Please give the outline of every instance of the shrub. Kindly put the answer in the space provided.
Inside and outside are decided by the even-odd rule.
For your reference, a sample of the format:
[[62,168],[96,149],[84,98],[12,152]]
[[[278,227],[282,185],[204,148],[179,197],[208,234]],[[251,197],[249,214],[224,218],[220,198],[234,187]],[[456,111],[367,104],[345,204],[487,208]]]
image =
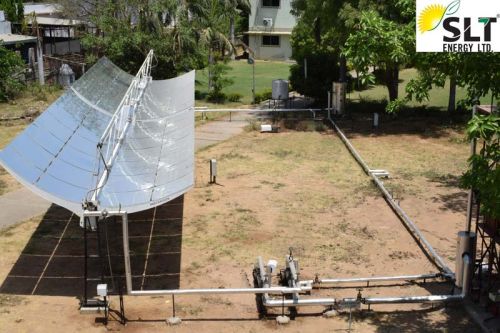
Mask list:
[[261,122],[258,121],[254,119],[250,119],[248,122],[248,124],[245,128],[245,131],[249,132],[254,131],[260,131]]
[[0,45],[0,101],[6,101],[14,97],[20,93],[24,87],[21,78],[18,74],[22,71],[24,63],[20,56],[14,52],[7,49],[4,46]]
[[[292,47],[293,49],[293,57],[297,63],[291,66],[289,80],[293,90],[305,95],[312,97],[321,102],[326,102],[327,98],[327,92],[332,89],[332,82],[338,81],[339,77],[339,72],[338,59],[335,53],[327,49],[323,49],[312,44],[310,48],[303,45],[302,38],[308,38],[296,34],[293,39]],[[307,70],[308,74],[306,79],[304,73],[304,59],[307,59]]]
[[205,92],[203,92],[199,90],[195,90],[195,99],[198,100],[202,100],[206,98],[207,97],[207,93]]
[[241,94],[237,93],[232,93],[227,95],[227,100],[230,102],[240,102],[243,96]]
[[220,91],[212,90],[207,94],[206,98],[209,102],[218,103],[223,103],[225,102],[227,98],[226,94]]
[[322,132],[326,131],[326,127],[324,123],[320,122],[317,122],[315,125],[315,130],[318,132]]
[[209,66],[211,81],[211,88],[207,95],[207,100],[217,103],[223,103],[227,98],[226,94],[223,93],[223,89],[229,85],[233,84],[233,80],[229,79],[224,76],[230,68],[230,67],[224,64],[216,63]]
[[268,100],[272,98],[272,90],[268,89],[261,92],[255,94],[255,104],[258,104],[264,101]]

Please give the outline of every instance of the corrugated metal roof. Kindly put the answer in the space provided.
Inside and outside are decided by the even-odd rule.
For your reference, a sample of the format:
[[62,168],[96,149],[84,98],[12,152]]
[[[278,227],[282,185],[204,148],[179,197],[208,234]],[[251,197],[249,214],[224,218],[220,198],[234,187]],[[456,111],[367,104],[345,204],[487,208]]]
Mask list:
[[18,43],[22,44],[32,42],[36,42],[37,38],[32,36],[19,35],[15,34],[0,34],[0,40],[1,40],[3,44],[7,45],[18,44]]
[[61,6],[57,4],[45,3],[25,3],[24,6],[24,15],[28,15],[34,12],[38,15],[45,14],[53,14],[57,13],[61,11]]
[[[44,25],[65,26],[73,26],[77,25],[84,24],[84,22],[79,20],[69,19],[56,18],[48,17],[37,17],[36,20],[39,25]],[[26,18],[27,23],[31,25],[31,18]]]

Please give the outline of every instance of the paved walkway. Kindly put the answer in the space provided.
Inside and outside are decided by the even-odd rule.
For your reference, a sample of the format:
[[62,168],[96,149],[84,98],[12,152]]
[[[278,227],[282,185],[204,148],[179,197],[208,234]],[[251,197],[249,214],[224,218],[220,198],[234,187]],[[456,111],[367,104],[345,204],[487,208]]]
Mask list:
[[[34,194],[29,189],[23,188],[5,194],[0,197],[0,229],[2,229],[42,214],[50,207],[51,203]],[[238,120],[229,122],[229,118],[218,121],[212,121],[196,127],[195,132],[195,146],[196,150],[209,146],[228,139],[243,132],[244,128],[248,123],[246,120]]]

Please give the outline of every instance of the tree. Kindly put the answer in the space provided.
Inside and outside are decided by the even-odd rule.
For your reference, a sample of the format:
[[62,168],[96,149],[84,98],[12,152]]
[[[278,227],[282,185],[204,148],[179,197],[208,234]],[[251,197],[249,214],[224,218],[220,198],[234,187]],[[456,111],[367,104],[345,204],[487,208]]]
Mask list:
[[187,6],[182,2],[170,0],[145,2],[138,0],[113,0],[115,1],[98,2],[87,8],[89,17],[97,28],[95,33],[87,33],[81,41],[87,52],[89,61],[91,62],[104,55],[108,57],[119,66],[130,73],[136,73],[150,49],[154,49],[157,62],[152,71],[152,75],[158,79],[174,77],[180,72],[203,67],[204,61],[204,49],[198,46],[198,37],[192,25]]
[[414,59],[415,66],[419,72],[418,77],[409,81],[406,88],[407,96],[405,102],[414,99],[418,102],[422,102],[429,99],[428,93],[434,86],[443,88],[445,85],[449,78],[450,84],[448,107],[448,112],[453,113],[456,108],[456,93],[458,78],[458,70],[461,60],[459,54],[453,53],[417,53]]
[[[313,36],[313,28],[300,19],[293,31],[291,42],[293,53],[293,59],[297,62],[290,68],[290,82],[293,89],[300,93],[317,99],[323,102],[327,97],[327,92],[331,90],[332,82],[339,80],[338,50],[333,49],[331,45],[335,45],[333,42],[327,41],[328,36],[323,36],[323,42],[319,43]],[[307,61],[307,79],[305,73],[305,64]]]
[[14,52],[7,49],[2,45],[0,40],[0,101],[6,101],[17,95],[22,89],[23,85],[18,75],[23,68],[24,63],[20,56],[19,56]]
[[498,83],[500,79],[500,55],[497,53],[424,53],[417,55],[414,62],[419,71],[419,76],[415,79],[411,79],[406,88],[406,101],[414,99],[419,102],[428,100],[428,93],[433,86],[443,87],[448,79],[450,80],[450,88],[448,108],[448,112],[454,112],[456,103],[456,86],[466,87],[467,93],[467,98],[460,104],[470,107],[479,103],[480,98],[484,97],[491,94],[493,100],[500,98],[500,87]]
[[[225,8],[228,10],[229,14],[230,25],[229,30],[229,37],[234,49],[235,41],[235,25],[236,19],[240,13],[243,15],[249,15],[251,9],[249,0],[223,0],[225,4]],[[235,52],[233,52],[231,56],[234,61],[235,58]]]
[[360,19],[355,28],[348,38],[346,43],[346,47],[344,53],[357,71],[368,81],[374,82],[374,78],[370,70],[374,68],[380,68],[385,74],[385,78],[384,82],[388,89],[389,99],[392,103],[398,99],[399,73],[400,68],[405,65],[410,61],[415,49],[414,32],[414,25],[410,22],[406,23],[402,23],[398,20],[384,18],[376,10],[367,10],[362,12]]
[[21,0],[0,0],[0,10],[4,11],[6,16],[8,20],[14,23],[22,23],[24,19],[24,8],[23,1]]
[[[330,75],[333,77],[337,77],[341,82],[345,82],[347,78],[347,65],[345,56],[342,52],[350,30],[354,23],[354,19],[357,15],[357,11],[352,7],[357,5],[357,1],[333,0],[293,0],[291,4],[292,6],[292,13],[297,17],[298,21],[296,26],[292,34],[292,49],[294,54],[300,53],[299,49],[306,38],[315,41],[317,47],[325,46],[320,51],[324,56],[327,51],[332,58],[339,62],[339,66],[333,66],[340,72]],[[294,45],[293,40],[296,41]]]
[[[352,7],[357,5],[357,1],[333,0],[292,0],[292,14],[297,17],[297,23],[293,30],[291,39],[292,51],[292,58],[298,63],[291,67],[290,81],[294,90],[320,100],[325,100],[327,96],[327,91],[331,90],[333,81],[346,82],[348,77],[346,57],[343,52],[348,35],[357,13]],[[307,63],[307,79],[305,68]]]
[[475,191],[481,203],[482,212],[486,217],[498,220],[500,219],[500,146],[499,142],[500,138],[500,116],[493,114],[488,116],[482,115],[476,115],[468,124],[467,132],[469,140],[478,140],[484,142],[479,154],[472,156],[469,160],[469,167],[461,179],[462,186]]

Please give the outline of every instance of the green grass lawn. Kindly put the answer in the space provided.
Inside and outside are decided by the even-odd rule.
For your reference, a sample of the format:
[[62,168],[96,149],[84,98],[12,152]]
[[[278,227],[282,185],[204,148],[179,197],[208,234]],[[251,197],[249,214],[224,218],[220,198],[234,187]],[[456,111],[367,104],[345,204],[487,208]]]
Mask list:
[[[228,65],[231,69],[225,76],[233,80],[233,84],[224,89],[224,93],[228,94],[235,93],[241,94],[243,97],[241,102],[244,104],[250,104],[252,101],[252,82],[253,78],[252,69],[252,65],[247,64],[246,60],[229,61]],[[288,79],[289,73],[290,63],[269,61],[255,61],[255,67],[256,93],[262,92],[266,90],[271,90],[273,79]],[[205,69],[196,72],[196,89],[205,94],[208,89],[208,71]]]
[[[417,103],[415,100],[408,103],[409,107],[427,106],[447,109],[449,94],[449,80],[447,80],[444,88],[434,87],[429,93],[429,100],[422,103]],[[368,88],[368,89],[361,91],[354,91],[348,94],[349,99],[354,102],[358,102],[366,100],[371,101],[376,101],[387,100],[389,99],[387,87],[383,85],[376,85]],[[405,90],[406,86],[410,79],[416,78],[418,74],[416,69],[411,68],[409,69],[404,69],[400,71],[399,97],[403,99],[406,95]],[[457,87],[456,101],[457,102],[466,97],[466,89],[462,87]],[[491,97],[487,96],[481,99],[482,103],[488,104],[491,103]]]

